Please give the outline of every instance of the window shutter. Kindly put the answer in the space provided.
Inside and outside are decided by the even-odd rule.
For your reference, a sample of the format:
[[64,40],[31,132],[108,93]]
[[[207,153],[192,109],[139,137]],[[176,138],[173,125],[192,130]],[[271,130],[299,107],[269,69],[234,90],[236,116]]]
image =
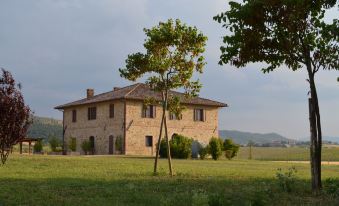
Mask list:
[[202,110],[203,112],[203,121],[206,122],[206,110]]
[[90,120],[90,108],[88,108],[88,120]]
[[156,106],[154,105],[152,106],[153,112],[153,118],[157,117],[156,116]]
[[193,116],[193,120],[196,121],[197,120],[197,116],[196,113],[197,111],[198,110],[194,109]]

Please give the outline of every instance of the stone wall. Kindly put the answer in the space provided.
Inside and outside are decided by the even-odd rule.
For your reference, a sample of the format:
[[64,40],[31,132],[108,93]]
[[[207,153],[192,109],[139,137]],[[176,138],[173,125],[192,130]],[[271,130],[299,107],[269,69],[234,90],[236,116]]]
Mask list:
[[[155,155],[156,151],[156,144],[158,140],[160,126],[161,122],[162,108],[159,106],[156,107],[156,118],[142,118],[142,101],[127,101],[126,106],[127,113],[126,114],[126,121],[128,126],[126,129],[126,153],[130,155]],[[209,140],[212,136],[218,136],[218,107],[198,106],[186,105],[187,109],[183,111],[183,115],[181,120],[169,120],[169,116],[167,111],[168,132],[170,137],[175,133],[190,137],[200,142],[207,144]],[[205,121],[194,121],[194,108],[199,109],[204,109],[206,116]],[[146,136],[153,136],[153,147],[146,147]]]
[[[124,101],[120,100],[115,101],[99,103],[91,105],[85,105],[72,108],[68,108],[64,110],[64,122],[67,127],[65,134],[65,142],[67,146],[71,137],[75,137],[77,141],[77,152],[84,154],[81,148],[81,143],[86,140],[92,135],[95,139],[95,154],[109,154],[109,136],[112,135],[116,137],[120,136],[124,137]],[[162,110],[161,106],[156,107],[156,118],[142,118],[142,110],[143,102],[128,100],[126,103],[126,154],[131,155],[155,155],[161,120]],[[169,137],[176,133],[186,136],[203,143],[207,144],[209,140],[212,136],[218,136],[218,107],[186,105],[187,109],[183,111],[183,115],[181,120],[169,120],[169,116],[167,111],[167,117]],[[194,117],[193,113],[195,108],[204,109],[206,116],[205,121],[194,121]],[[88,120],[87,113],[88,107],[97,107],[97,116],[95,120]],[[115,111],[114,118],[109,118],[109,105],[114,103]],[[153,147],[146,147],[146,136],[153,136]],[[72,111],[75,108],[77,112],[77,121],[72,123]]]
[[[84,153],[81,148],[81,143],[86,140],[89,140],[90,135],[95,138],[95,148],[96,154],[109,154],[109,136],[112,135],[116,137],[120,135],[123,137],[124,107],[124,103],[121,101],[111,101],[113,102],[96,103],[98,104],[78,106],[74,108],[68,108],[64,110],[64,122],[67,127],[65,134],[65,142],[67,146],[71,137],[75,137],[77,141],[77,152],[81,152],[81,154],[85,154]],[[88,107],[94,107],[95,105],[97,108],[97,116],[95,120],[88,120],[87,113],[88,115]],[[109,105],[113,103],[115,108],[114,118],[109,118]],[[77,114],[77,121],[72,123],[72,110],[76,108]]]

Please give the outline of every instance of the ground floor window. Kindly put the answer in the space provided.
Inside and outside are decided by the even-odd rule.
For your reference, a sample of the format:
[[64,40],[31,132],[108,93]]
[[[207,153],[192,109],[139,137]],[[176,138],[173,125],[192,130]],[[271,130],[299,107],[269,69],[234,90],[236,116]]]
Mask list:
[[147,136],[146,135],[145,140],[146,147],[152,147],[153,145],[153,136]]

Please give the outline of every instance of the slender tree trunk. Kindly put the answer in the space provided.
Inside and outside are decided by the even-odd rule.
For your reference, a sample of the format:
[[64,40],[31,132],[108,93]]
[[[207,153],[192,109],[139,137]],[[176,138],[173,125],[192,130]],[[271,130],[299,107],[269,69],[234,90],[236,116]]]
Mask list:
[[164,93],[162,93],[162,98],[163,102],[162,109],[162,117],[160,129],[157,145],[156,150],[156,155],[154,165],[154,174],[158,173],[157,172],[157,168],[159,156],[160,149],[160,145],[162,134],[164,122],[166,109],[164,105]]
[[309,100],[309,105],[310,127],[310,134],[311,132],[310,141],[310,152],[311,172],[312,192],[318,195],[322,187],[321,178],[321,157],[322,139],[322,135],[320,117],[320,110],[319,108],[317,92],[314,79],[314,74],[312,71],[310,64],[307,67],[309,76],[309,80],[311,97]]
[[[164,122],[165,132],[165,136],[167,144],[167,152],[169,166],[170,174],[172,177],[173,175],[172,163],[171,158],[170,145],[168,135],[168,131],[166,117],[166,109],[164,112],[165,116],[164,114]],[[166,91],[165,98],[165,108],[167,108],[168,98],[168,91]]]

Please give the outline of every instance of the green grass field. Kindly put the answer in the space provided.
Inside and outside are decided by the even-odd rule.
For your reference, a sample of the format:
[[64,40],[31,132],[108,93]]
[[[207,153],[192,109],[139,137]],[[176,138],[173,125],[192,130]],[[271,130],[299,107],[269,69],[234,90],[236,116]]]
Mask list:
[[[207,160],[173,160],[176,175],[172,177],[167,176],[167,162],[164,158],[160,162],[160,171],[158,176],[152,176],[153,159],[149,158],[121,156],[71,156],[19,155],[13,154],[5,165],[0,167],[0,205],[204,205],[222,203],[221,205],[339,205],[339,200],[327,193],[317,197],[312,196],[309,187],[309,165],[253,160],[234,160],[230,161],[223,159],[219,161]],[[293,189],[291,193],[285,192],[279,185],[275,176],[278,168],[285,170],[294,165],[298,171],[296,175],[297,179],[293,184]],[[339,166],[325,165],[323,169],[323,179],[331,178],[339,178]]]
[[[280,148],[278,147],[252,147],[252,158],[257,160],[261,160],[284,161],[305,161],[310,159],[310,153],[309,148],[303,147]],[[325,145],[322,150],[322,160],[325,161],[339,161],[339,147],[330,147]],[[239,151],[239,153],[237,159],[248,159],[249,157],[249,148],[247,147],[241,147]]]

